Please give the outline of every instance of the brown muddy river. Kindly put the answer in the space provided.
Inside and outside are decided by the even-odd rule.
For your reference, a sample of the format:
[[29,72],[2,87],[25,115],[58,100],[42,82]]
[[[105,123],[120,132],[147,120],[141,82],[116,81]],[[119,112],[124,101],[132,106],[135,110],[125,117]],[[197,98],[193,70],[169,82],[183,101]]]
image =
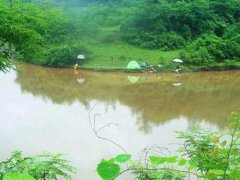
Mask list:
[[95,172],[97,164],[102,158],[108,158],[123,152],[122,147],[136,158],[141,149],[154,145],[165,146],[174,151],[178,142],[176,131],[182,131],[198,127],[224,130],[227,120],[227,116],[230,112],[240,109],[240,71],[208,72],[181,74],[140,74],[106,73],[89,72],[80,70],[75,72],[71,69],[54,69],[22,64],[17,66],[17,70],[6,74],[0,72],[0,111],[1,115],[0,122],[0,147],[1,151],[0,160],[5,159],[13,150],[22,150],[26,156],[44,152],[61,153],[66,153],[68,158],[80,171],[74,179],[85,179],[93,180],[98,179]]

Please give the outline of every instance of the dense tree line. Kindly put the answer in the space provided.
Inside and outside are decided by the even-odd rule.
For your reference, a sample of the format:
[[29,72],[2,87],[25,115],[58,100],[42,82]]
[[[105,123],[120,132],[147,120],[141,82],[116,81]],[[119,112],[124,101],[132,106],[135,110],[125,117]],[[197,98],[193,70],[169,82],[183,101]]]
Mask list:
[[45,65],[52,66],[65,66],[72,65],[75,61],[77,53],[83,50],[83,49],[79,43],[73,41],[75,36],[78,32],[77,30],[78,28],[68,17],[62,10],[56,8],[52,8],[51,4],[45,2],[40,4],[26,3],[20,0],[14,0],[12,4],[7,1],[0,2],[0,41],[11,44],[16,48],[17,54],[17,59],[32,63]]
[[[203,34],[214,34],[219,37],[223,36],[228,27],[239,22],[240,18],[240,0],[234,0],[225,1],[221,0],[204,0],[182,1],[169,1],[163,0],[156,3],[150,3],[144,2],[140,5],[142,6],[136,14],[123,24],[122,28],[122,32],[125,39],[134,44],[149,48],[163,48],[170,49],[180,47],[190,40],[194,40]],[[169,37],[164,42],[163,37]],[[175,45],[176,40],[181,43]],[[170,40],[173,44],[167,44]]]
[[231,0],[227,1],[221,0],[188,0],[184,1],[174,0],[163,0],[159,1],[142,1],[137,12],[121,25],[121,32],[122,36],[127,42],[144,48],[168,50],[184,48],[187,46],[186,50],[180,54],[186,60],[188,64],[201,65],[216,62],[221,62],[225,60],[239,60],[240,56],[239,32],[240,14],[240,0]]
[[[7,43],[14,44],[20,55],[19,59],[31,62],[54,66],[61,66],[70,65],[74,60],[68,61],[74,57],[77,52],[87,52],[85,48],[81,46],[81,39],[93,37],[101,42],[113,43],[112,33],[100,31],[105,28],[112,28],[115,34],[124,41],[138,47],[152,49],[169,50],[182,49],[181,56],[188,65],[205,65],[211,63],[232,62],[239,61],[240,57],[240,44],[239,40],[240,24],[240,0],[164,0],[71,0],[67,1],[63,0],[56,0],[51,3],[40,0],[2,0],[0,10],[0,40]],[[67,11],[58,10],[59,6]]]

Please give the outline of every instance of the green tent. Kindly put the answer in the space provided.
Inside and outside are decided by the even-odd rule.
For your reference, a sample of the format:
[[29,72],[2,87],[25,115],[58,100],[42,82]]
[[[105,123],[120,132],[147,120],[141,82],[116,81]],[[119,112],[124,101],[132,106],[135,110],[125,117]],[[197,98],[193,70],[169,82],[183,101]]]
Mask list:
[[140,65],[135,61],[132,61],[128,63],[127,68],[129,70],[135,70],[140,69]]

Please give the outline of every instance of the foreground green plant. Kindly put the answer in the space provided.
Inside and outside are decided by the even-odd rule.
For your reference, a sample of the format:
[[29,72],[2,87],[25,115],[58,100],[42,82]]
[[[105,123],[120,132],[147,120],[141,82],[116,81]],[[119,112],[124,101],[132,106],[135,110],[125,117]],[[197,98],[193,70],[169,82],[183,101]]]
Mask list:
[[58,177],[62,177],[65,179],[71,179],[71,178],[70,174],[75,173],[76,169],[68,164],[70,162],[64,159],[62,154],[45,154],[27,157],[24,157],[21,152],[17,151],[12,153],[12,154],[9,158],[4,161],[0,162],[0,180],[13,180],[17,179],[26,180],[33,180],[31,179],[39,180],[46,179],[44,180],[57,179]]
[[28,174],[24,173],[19,174],[21,173],[13,174],[15,173],[10,173],[6,175],[5,175],[3,179],[4,180],[35,180],[33,177]]
[[[167,180],[171,179],[176,180],[183,180],[187,177],[195,177],[198,179],[203,179],[214,180],[218,179],[225,180],[236,180],[240,178],[240,113],[233,112],[229,118],[229,126],[230,130],[225,132],[211,132],[204,130],[200,130],[188,132],[179,132],[179,138],[183,140],[183,143],[180,147],[177,156],[172,156],[169,152],[169,156],[164,155],[163,148],[157,147],[152,147],[148,149],[145,149],[144,160],[134,161],[130,161],[130,155],[126,155],[129,157],[127,161],[123,161],[121,166],[116,163],[116,157],[107,161],[103,160],[98,164],[97,172],[102,179],[106,180],[115,179],[122,174],[129,171],[133,173],[136,179],[143,180],[153,180],[157,179],[162,180]],[[128,168],[121,169],[124,164]],[[156,152],[162,154],[161,156],[157,155]],[[125,154],[120,156],[126,156]]]
[[197,131],[191,133],[181,132],[179,134],[179,138],[183,139],[184,141],[183,147],[180,150],[181,156],[187,157],[193,165],[198,177],[208,179],[239,179],[240,175],[240,146],[239,142],[240,133],[239,135],[240,125],[240,115],[237,113],[232,113],[229,119],[230,121],[229,127],[233,130],[225,132],[208,132],[203,130]]
[[97,170],[97,174],[98,172],[99,176],[105,180],[111,180],[117,176],[120,172],[120,165],[129,161],[131,157],[131,155],[127,154],[121,154],[107,161],[106,160],[102,160],[98,165]]

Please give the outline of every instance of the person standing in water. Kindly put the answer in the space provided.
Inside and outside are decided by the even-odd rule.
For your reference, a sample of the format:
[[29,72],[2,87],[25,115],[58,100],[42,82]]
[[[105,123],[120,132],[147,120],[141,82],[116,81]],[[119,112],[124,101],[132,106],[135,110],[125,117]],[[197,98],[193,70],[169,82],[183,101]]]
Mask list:
[[84,55],[80,54],[77,56],[78,61],[77,59],[77,62],[74,66],[74,68],[75,70],[79,68],[80,61],[86,59]]
[[74,66],[74,70],[78,69],[79,65],[77,62]]

